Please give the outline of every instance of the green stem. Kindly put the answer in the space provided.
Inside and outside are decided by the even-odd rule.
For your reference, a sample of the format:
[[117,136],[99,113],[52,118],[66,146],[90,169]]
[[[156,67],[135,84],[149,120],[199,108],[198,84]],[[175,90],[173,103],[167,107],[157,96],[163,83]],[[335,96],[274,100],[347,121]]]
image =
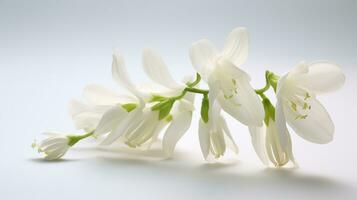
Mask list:
[[266,84],[263,88],[255,90],[256,93],[260,95],[261,94],[262,94],[268,90],[270,88],[269,77],[270,72],[268,71],[266,71],[265,74]]
[[209,90],[205,90],[197,88],[193,88],[201,81],[201,77],[197,72],[195,81],[191,83],[190,82],[186,83],[187,87],[183,89],[181,93],[177,96],[170,97],[154,96],[151,101],[154,102],[159,102],[152,106],[151,109],[153,111],[158,111],[159,113],[159,120],[165,119],[169,115],[175,101],[178,100],[182,99],[187,93],[188,92],[202,94],[204,97],[202,103],[201,112],[201,116],[203,116],[203,119],[206,123],[208,120],[208,106],[209,102],[208,97]]
[[201,94],[206,95],[209,93],[209,90],[205,90],[196,88],[185,88],[185,92],[186,91],[194,93],[197,93]]
[[189,81],[186,85],[189,87],[193,87],[197,85],[201,80],[201,78],[200,74],[196,73],[196,77],[195,81],[191,83]]
[[261,100],[268,99],[268,97],[263,93],[256,93],[263,99]]
[[94,132],[94,129],[93,131],[86,133],[82,135],[71,135],[67,136],[69,140],[69,141],[68,145],[71,146],[72,146],[81,140],[86,138],[92,136]]

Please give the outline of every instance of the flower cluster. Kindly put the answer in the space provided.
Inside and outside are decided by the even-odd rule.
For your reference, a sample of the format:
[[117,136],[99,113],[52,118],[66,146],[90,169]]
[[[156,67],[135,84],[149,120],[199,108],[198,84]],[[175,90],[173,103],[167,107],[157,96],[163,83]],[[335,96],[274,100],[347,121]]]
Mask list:
[[[93,136],[103,145],[110,145],[114,143],[120,143],[132,148],[138,148],[149,149],[152,143],[162,138],[162,149],[167,157],[172,156],[177,143],[190,127],[194,108],[195,94],[201,97],[200,117],[198,134],[203,157],[207,160],[213,160],[224,156],[228,149],[238,154],[238,149],[222,114],[223,111],[249,128],[252,144],[260,160],[266,165],[283,166],[290,162],[295,166],[297,165],[292,150],[292,143],[287,125],[301,137],[310,142],[322,144],[330,142],[333,138],[334,130],[334,125],[328,113],[318,100],[317,95],[338,89],[344,84],[345,78],[340,68],[336,65],[329,62],[322,62],[300,63],[289,72],[281,77],[268,70],[265,74],[266,86],[260,89],[253,89],[250,83],[251,77],[242,69],[248,55],[249,36],[246,29],[238,27],[229,34],[223,49],[219,50],[208,39],[199,40],[190,47],[189,53],[192,64],[197,72],[196,77],[184,78],[182,82],[176,82],[170,73],[162,57],[153,50],[145,49],[142,57],[143,69],[149,78],[155,83],[155,87],[141,87],[133,83],[128,74],[122,55],[116,50],[113,55],[112,72],[113,78],[118,84],[128,91],[130,95],[122,95],[97,85],[87,86],[84,90],[85,102],[74,100],[70,102],[69,110],[77,129],[86,131],[84,135],[67,135],[63,134],[52,136],[33,146],[46,155],[45,159],[53,160],[61,158],[67,151],[71,147],[82,139]],[[273,88],[276,98],[276,105],[272,104],[270,100],[264,93]],[[207,90],[198,87],[202,79],[208,86]]]

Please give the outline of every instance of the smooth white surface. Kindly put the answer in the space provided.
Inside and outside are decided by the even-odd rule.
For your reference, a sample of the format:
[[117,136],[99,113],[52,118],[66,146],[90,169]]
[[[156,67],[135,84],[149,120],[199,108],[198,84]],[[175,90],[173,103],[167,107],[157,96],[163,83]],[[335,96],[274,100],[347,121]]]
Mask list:
[[[0,121],[1,129],[0,152],[2,158],[0,162],[0,199],[197,199],[338,199],[357,199],[356,102],[357,77],[355,12],[356,8],[354,1],[313,1],[303,2],[287,1],[283,4],[273,0],[269,5],[257,2],[247,4],[237,1],[225,3],[191,1],[169,2],[155,1],[151,4],[138,1],[107,2],[100,4],[89,1],[62,2],[50,1],[34,1],[28,2],[0,1],[0,21],[1,25],[0,40]],[[193,73],[188,56],[188,47],[196,40],[206,37],[223,46],[224,40],[231,29],[239,25],[246,26],[251,34],[251,48],[249,57],[244,69],[252,76],[254,87],[262,87],[264,83],[264,70],[268,69],[281,74],[287,71],[304,58],[308,60],[328,59],[341,65],[347,77],[346,85],[340,91],[320,97],[334,120],[336,129],[333,142],[325,145],[317,145],[306,142],[292,132],[293,148],[301,169],[296,170],[280,169],[267,169],[260,163],[252,148],[247,128],[230,118],[228,123],[240,150],[239,156],[229,155],[218,164],[206,164],[199,151],[197,128],[197,112],[190,130],[179,143],[173,159],[163,160],[161,150],[156,148],[148,152],[130,151],[125,148],[104,149],[96,148],[94,142],[82,143],[70,151],[63,160],[56,162],[45,162],[30,146],[35,138],[41,138],[41,131],[52,130],[74,132],[74,127],[67,113],[67,102],[73,97],[80,98],[82,89],[89,83],[98,83],[122,91],[111,78],[110,70],[112,49],[117,46],[124,52],[130,75],[138,82],[146,82],[141,65],[141,50],[147,47],[154,48],[162,54],[176,80],[180,80],[184,75]]]

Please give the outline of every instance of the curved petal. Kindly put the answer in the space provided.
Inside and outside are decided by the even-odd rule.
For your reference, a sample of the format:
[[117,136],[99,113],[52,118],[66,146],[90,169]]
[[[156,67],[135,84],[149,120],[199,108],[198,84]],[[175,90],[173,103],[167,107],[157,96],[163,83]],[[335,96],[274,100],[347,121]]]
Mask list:
[[114,106],[114,107],[108,110],[103,116],[98,124],[94,133],[95,136],[98,136],[109,132],[113,130],[128,114],[128,113],[126,110],[119,106]]
[[238,65],[237,65],[230,60],[226,59],[219,59],[216,64],[217,64],[217,66],[218,70],[223,72],[223,77],[220,77],[221,79],[224,78],[229,80],[230,81],[228,77],[231,77],[235,79],[248,81],[249,83],[251,80],[250,75],[248,74],[244,71],[239,68]]
[[163,149],[166,156],[171,157],[174,151],[175,147],[177,143],[183,135],[189,128],[191,123],[192,116],[192,112],[183,112],[174,117],[172,122],[167,129],[163,138]]
[[149,142],[148,142],[143,145],[144,149],[146,149],[146,150],[151,148],[152,144],[159,140],[159,136],[161,132],[166,126],[168,123],[168,121],[164,120],[162,120],[158,122],[158,124],[154,130],[152,134],[152,136]]
[[297,65],[292,68],[286,76],[289,78],[290,78],[296,75],[303,74],[308,72],[308,65],[306,61],[300,61]]
[[185,98],[180,100],[179,99],[178,103],[174,104],[174,108],[177,110],[174,110],[181,113],[182,112],[189,112],[194,110],[195,109],[192,101],[186,100]]
[[145,116],[140,125],[130,125],[135,128],[134,129],[134,130],[126,132],[125,137],[125,142],[128,146],[133,147],[138,147],[140,146],[154,136],[155,133],[159,133],[157,131],[161,130],[159,129],[155,129],[159,126],[160,121],[157,120],[158,116],[156,114],[158,113],[152,113],[152,115]]
[[203,39],[196,42],[191,46],[189,51],[191,62],[193,66],[196,70],[202,77],[203,78],[207,80],[208,76],[208,72],[210,63],[212,62],[218,53],[218,52],[215,46],[210,41],[206,39]]
[[279,138],[280,144],[284,151],[288,156],[289,158],[293,163],[295,167],[298,167],[298,165],[296,161],[295,160],[292,150],[292,146],[290,134],[287,128],[285,114],[284,116],[284,111],[282,101],[278,99],[276,106],[275,118],[276,122],[276,128],[278,132],[278,136]]
[[77,129],[80,130],[82,129],[86,131],[92,131],[95,129],[99,122],[102,116],[98,114],[94,113],[87,112],[76,115],[73,119],[74,123]]
[[254,90],[247,81],[239,81],[237,84],[237,95],[232,99],[226,99],[222,94],[218,96],[218,100],[223,110],[229,114],[242,123],[249,126],[261,126],[264,118],[264,109],[260,99],[257,95]]
[[174,89],[181,88],[184,86],[179,84],[172,78],[172,77],[167,68],[167,67],[162,58],[159,54],[154,51],[150,49],[145,49],[143,52],[143,66],[144,70],[151,80],[163,86]]
[[72,118],[77,129],[82,129],[87,131],[91,131],[95,129],[99,121],[105,112],[109,109],[110,109],[110,106],[88,106],[88,105],[76,100],[71,100],[68,107],[69,107],[69,112]]
[[132,82],[129,77],[128,73],[127,73],[125,65],[124,60],[120,53],[116,50],[113,55],[112,72],[113,79],[119,83],[119,85],[121,85],[127,89],[129,91],[139,98],[144,96],[144,94],[140,92]]
[[136,109],[131,112],[128,115],[122,122],[109,134],[108,135],[101,144],[104,145],[109,145],[119,138],[124,134],[125,134],[128,129],[133,126],[137,126],[141,121],[143,112],[139,109]]
[[229,34],[224,47],[223,54],[224,56],[228,58],[237,66],[241,66],[246,60],[248,56],[249,44],[249,36],[247,31],[246,28],[242,27],[237,27],[239,28],[236,28]]
[[200,118],[199,125],[199,138],[201,150],[203,155],[204,159],[207,159],[208,154],[209,156],[210,146],[210,142],[209,125],[209,121],[207,124],[201,119]]
[[281,142],[279,139],[279,134],[274,121],[270,121],[266,133],[266,148],[267,154],[271,162],[276,166],[282,166],[286,165],[289,161],[290,160],[288,155],[284,148],[281,144]]
[[317,99],[311,99],[310,104],[311,108],[307,114],[307,117],[304,119],[299,119],[301,118],[296,119],[296,115],[293,111],[289,105],[284,105],[284,113],[286,117],[288,123],[299,136],[311,142],[320,144],[324,144],[332,141],[334,132],[334,125],[327,111],[326,110]]
[[265,126],[260,127],[250,126],[249,127],[249,132],[251,136],[251,141],[254,149],[256,153],[260,159],[263,164],[267,166],[269,165],[269,159],[266,151],[265,144],[266,138],[265,140],[266,130]]
[[224,134],[222,130],[223,129],[218,129],[214,131],[212,131],[210,132],[211,150],[212,155],[216,158],[218,158],[224,155],[226,151],[226,146]]
[[345,76],[342,71],[340,67],[335,64],[327,62],[315,62],[308,65],[308,72],[306,73],[300,74],[296,79],[298,82],[300,84],[316,93],[324,93],[333,91],[338,89],[344,84],[345,80]]
[[287,149],[285,148],[289,145],[288,143],[290,136],[287,129],[285,116],[284,114],[282,101],[279,99],[277,100],[275,114],[276,126],[278,133],[279,140],[283,149]]
[[125,95],[120,95],[111,90],[108,89],[99,85],[89,85],[84,88],[83,93],[84,96],[89,103],[95,105],[115,105],[119,103],[123,104],[130,103],[136,103],[137,99],[133,96]]
[[227,137],[225,137],[226,143],[229,148],[235,153],[238,154],[239,150],[238,147],[234,141],[229,129],[225,120],[222,116],[220,116],[219,121],[219,123],[222,128],[224,132]]
[[90,109],[88,105],[82,102],[75,99],[72,99],[68,104],[68,108],[69,114],[73,117],[79,114],[89,110]]

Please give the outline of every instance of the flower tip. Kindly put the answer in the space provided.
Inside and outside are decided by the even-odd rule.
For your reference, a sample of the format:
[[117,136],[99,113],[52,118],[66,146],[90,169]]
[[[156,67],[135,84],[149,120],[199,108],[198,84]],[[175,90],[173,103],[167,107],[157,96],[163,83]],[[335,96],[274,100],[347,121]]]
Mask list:
[[168,150],[164,150],[163,154],[164,152],[164,156],[167,160],[168,159],[172,158],[173,154],[173,152]]
[[149,48],[144,48],[143,51],[143,55],[146,55],[151,54],[155,52],[153,49]]
[[37,141],[35,140],[34,140],[31,145],[31,148],[36,149],[34,148],[38,147]]

